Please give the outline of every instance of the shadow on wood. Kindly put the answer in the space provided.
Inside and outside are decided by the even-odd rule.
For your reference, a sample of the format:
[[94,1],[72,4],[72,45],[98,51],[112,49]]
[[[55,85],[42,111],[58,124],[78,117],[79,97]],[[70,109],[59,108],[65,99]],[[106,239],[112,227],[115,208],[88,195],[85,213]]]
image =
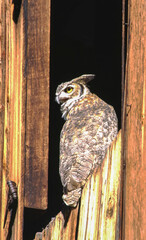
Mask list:
[[[68,213],[69,209],[66,209],[64,214],[60,211],[56,217],[52,219],[50,223],[45,228],[42,233],[36,233],[35,240],[41,239],[44,240],[74,240],[89,239],[91,240],[102,239],[106,240],[119,239],[120,235],[120,202],[121,180],[121,130],[117,137],[113,142],[107,153],[106,157],[100,167],[93,172],[92,176],[88,180],[82,192],[81,201],[75,209],[71,209],[70,215]],[[69,219],[65,225],[66,218]]]

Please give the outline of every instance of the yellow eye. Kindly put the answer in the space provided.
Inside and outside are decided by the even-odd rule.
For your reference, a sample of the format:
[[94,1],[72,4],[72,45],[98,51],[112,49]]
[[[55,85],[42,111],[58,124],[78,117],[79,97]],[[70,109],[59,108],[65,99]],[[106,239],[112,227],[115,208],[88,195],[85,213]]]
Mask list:
[[67,87],[65,90],[66,93],[71,93],[73,91],[73,87]]

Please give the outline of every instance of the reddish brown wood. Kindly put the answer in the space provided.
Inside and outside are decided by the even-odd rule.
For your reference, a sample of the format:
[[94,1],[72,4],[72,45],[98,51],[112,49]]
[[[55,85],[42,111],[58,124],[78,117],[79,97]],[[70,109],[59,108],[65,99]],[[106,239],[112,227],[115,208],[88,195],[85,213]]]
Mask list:
[[38,2],[34,1],[28,0],[27,6],[24,2],[25,16],[25,52],[26,56],[25,63],[25,75],[27,84],[26,111],[26,152],[25,175],[25,206],[31,208],[46,209],[48,201],[47,202],[48,188],[48,159],[49,137],[49,68],[50,46],[50,1],[43,0]]
[[123,136],[124,152],[123,157],[126,165],[124,177],[124,196],[123,200],[124,208],[123,231],[123,239],[130,240],[140,239],[139,240],[145,239],[146,233],[146,211],[145,207],[146,197],[145,185],[146,165],[146,144],[146,121],[145,116],[146,108],[145,103],[146,99],[145,94],[145,88],[144,71],[145,67],[144,56],[144,44],[145,46],[144,37],[144,0],[132,0],[128,2],[128,7],[129,11],[128,16],[128,22],[127,43],[126,74],[125,96],[124,109]]

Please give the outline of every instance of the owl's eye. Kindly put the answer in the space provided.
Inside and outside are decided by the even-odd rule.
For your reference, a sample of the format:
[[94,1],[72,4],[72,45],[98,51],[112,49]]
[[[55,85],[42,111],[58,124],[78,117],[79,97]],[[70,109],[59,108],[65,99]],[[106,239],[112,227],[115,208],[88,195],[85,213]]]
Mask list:
[[67,93],[71,93],[73,91],[73,87],[67,87],[64,91]]

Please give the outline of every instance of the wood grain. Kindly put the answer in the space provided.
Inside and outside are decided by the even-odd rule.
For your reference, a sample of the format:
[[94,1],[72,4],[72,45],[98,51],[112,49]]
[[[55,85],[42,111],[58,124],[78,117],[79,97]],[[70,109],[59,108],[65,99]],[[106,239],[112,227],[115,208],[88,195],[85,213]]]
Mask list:
[[47,208],[48,200],[48,159],[49,137],[49,68],[50,46],[50,1],[43,0],[38,2],[28,0],[28,2],[25,6],[25,40],[26,38],[25,47],[25,72],[27,88],[26,97],[26,151],[25,174],[25,206],[30,208],[45,209]]
[[[2,197],[1,202],[2,200],[0,215],[1,222],[0,239],[10,239],[14,240],[23,238],[23,201],[24,177],[24,158],[25,154],[24,150],[25,128],[24,102],[25,84],[22,77],[23,67],[23,12],[21,11],[19,18],[18,24],[16,25],[13,20],[13,12],[14,6],[8,1],[2,1],[2,29],[3,37],[2,41],[3,45],[2,48],[4,53],[4,57],[2,59],[3,70],[2,75],[2,79],[4,86],[4,118],[3,127],[4,131],[3,138],[2,173],[2,190],[1,195]],[[8,189],[7,184],[8,179],[16,182],[18,189],[18,206],[16,214],[14,221],[13,226],[10,225],[11,216],[9,212],[7,220],[4,230],[3,228],[4,218],[6,209]]]
[[[24,200],[25,206],[44,209],[47,208],[48,170],[49,112],[49,67],[50,45],[50,1],[40,1],[40,4],[30,1],[23,1],[19,6],[20,12],[16,11],[15,3],[20,4],[21,1],[15,2],[6,0],[0,2],[0,37],[0,44],[1,48],[0,53],[0,127],[0,138],[1,142],[0,147],[0,207],[0,239],[19,239],[23,239],[23,220]],[[8,179],[16,182],[18,189],[18,207],[12,228],[9,228],[11,216],[8,212],[8,216],[4,230],[3,228],[4,218],[6,209],[8,189],[7,184]],[[17,21],[14,22],[14,16],[16,18],[15,14],[17,14]]]
[[[2,41],[2,36],[3,32],[2,27],[3,27],[2,23],[3,13],[3,5],[1,1],[0,3],[0,158],[1,160],[3,157],[3,153],[4,135],[4,103],[4,77],[2,80],[2,76],[5,74],[2,75],[2,71],[4,71],[4,70],[2,62],[2,52],[4,49],[4,41]],[[0,195],[1,197],[2,195],[2,161],[0,160]],[[0,196],[0,207],[1,205],[2,207],[2,200]],[[1,220],[0,222],[0,230],[1,228]],[[3,60],[4,62],[4,59]]]
[[115,140],[110,148],[104,161],[100,168],[95,171],[91,178],[87,183],[83,191],[81,202],[81,207],[80,211],[79,224],[78,239],[91,239],[89,240],[100,239],[119,239],[120,227],[119,223],[120,199],[121,175],[121,131],[118,136]]
[[35,240],[37,240],[39,235],[40,238],[38,239],[43,240],[70,240],[74,240],[76,239],[76,235],[78,214],[78,207],[80,206],[78,206],[74,209],[66,209],[64,213],[60,211],[57,216],[51,220],[49,224],[47,226],[42,232],[43,233],[36,233],[35,238]]
[[126,71],[125,88],[124,92],[125,98],[124,104],[123,131],[123,135],[124,153],[123,155],[126,168],[125,167],[124,182],[124,196],[123,200],[124,208],[123,235],[123,239],[130,240],[140,239],[139,240],[145,239],[146,234],[146,230],[144,226],[146,226],[146,211],[145,207],[146,197],[145,185],[146,165],[146,121],[145,116],[146,108],[145,101],[146,103],[145,90],[144,70],[145,68],[145,48],[144,35],[145,37],[144,28],[144,17],[145,11],[144,4],[144,0],[132,0],[128,2],[128,19],[127,42]]

